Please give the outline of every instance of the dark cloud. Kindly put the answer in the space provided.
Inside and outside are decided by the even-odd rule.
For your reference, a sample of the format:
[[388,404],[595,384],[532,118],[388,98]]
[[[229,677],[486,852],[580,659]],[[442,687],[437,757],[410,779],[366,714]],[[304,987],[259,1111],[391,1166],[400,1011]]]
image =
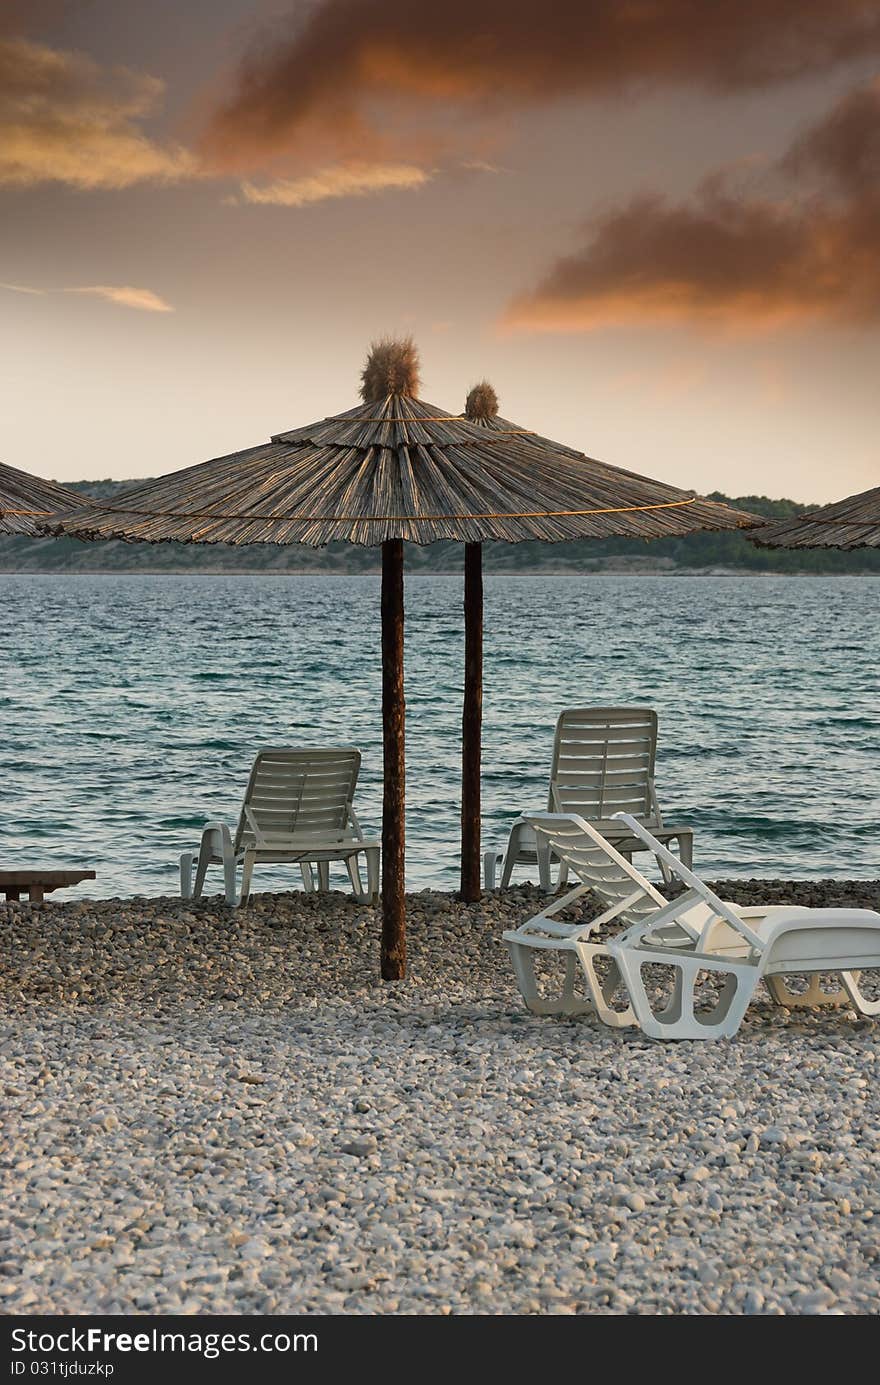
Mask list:
[[880,188],[880,79],[856,89],[840,102],[826,118],[810,129],[796,142],[782,163],[783,169],[794,176],[815,175],[858,197],[870,193],[872,188]]
[[39,34],[47,27],[63,18],[77,5],[80,11],[87,9],[92,0],[0,0],[0,34],[19,36],[26,33],[31,36]]
[[[282,153],[308,152],[313,142],[328,141],[338,154],[401,152],[400,130],[409,125],[408,148],[446,114],[480,116],[578,94],[589,95],[662,84],[689,84],[715,90],[742,90],[823,71],[839,62],[880,51],[880,0],[544,0],[446,0],[442,5],[411,0],[326,0],[304,16],[299,6],[248,55],[233,80],[233,94],[218,103],[204,136],[204,150],[221,166],[239,166]],[[395,122],[395,135],[385,135],[385,118],[403,103],[410,119]]]
[[707,181],[689,203],[677,205],[659,197],[643,197],[591,224],[587,243],[578,252],[559,259],[534,289],[513,302],[505,316],[506,326],[541,331],[581,331],[615,323],[694,320],[722,325],[772,325],[795,318],[814,317],[865,324],[880,323],[880,85],[874,83],[850,93],[830,114],[798,139],[776,168],[778,176],[793,179],[790,196],[771,199],[731,185],[722,174]]

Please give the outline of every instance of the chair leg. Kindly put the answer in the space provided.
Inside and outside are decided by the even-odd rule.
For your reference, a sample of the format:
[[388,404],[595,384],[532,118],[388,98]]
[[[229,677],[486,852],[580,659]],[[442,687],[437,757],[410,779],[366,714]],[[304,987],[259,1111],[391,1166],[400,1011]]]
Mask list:
[[231,907],[237,907],[238,899],[236,887],[236,880],[237,864],[235,856],[230,848],[225,848],[223,855],[224,891],[226,904]]
[[552,883],[551,868],[551,848],[539,845],[537,849],[537,860],[540,888],[543,893],[549,895],[554,892]]
[[190,852],[181,853],[179,864],[180,872],[180,893],[182,899],[192,899],[193,885],[193,870],[194,854]]
[[319,889],[324,892],[328,892],[330,887],[329,880],[330,864],[326,861],[320,861],[316,863],[317,874],[318,876]]
[[536,1014],[557,1014],[561,1012],[558,1003],[545,1001],[539,995],[534,969],[533,949],[508,941],[508,949],[519,989],[528,1009]]
[[[736,1034],[760,977],[758,967],[736,964],[726,959],[717,961],[706,957],[685,957],[627,947],[615,947],[613,951],[626,986],[637,1021],[645,1034],[657,1039],[708,1039],[730,1037]],[[676,974],[672,998],[664,1011],[656,1012],[649,1001],[642,974],[642,967],[651,963],[674,967]],[[700,971],[716,971],[728,975],[715,1009],[704,1020],[696,1016],[694,1006],[694,987]]]
[[484,886],[487,891],[495,890],[496,874],[499,862],[503,859],[502,853],[495,850],[489,850],[484,853]]
[[192,893],[192,897],[197,898],[201,897],[203,889],[208,865],[213,861],[213,843],[207,838],[203,837],[200,847]]
[[535,948],[508,940],[508,948],[519,988],[528,1009],[536,1015],[557,1015],[574,1016],[590,1012],[594,1009],[590,1000],[574,996],[574,984],[577,973],[577,958],[573,952],[562,949],[553,950],[563,954],[565,959],[565,975],[561,992],[556,998],[544,998],[539,994],[534,967]]
[[852,1003],[861,1014],[867,1017],[872,1017],[880,1015],[880,999],[870,1001],[863,994],[858,983],[861,973],[857,971],[840,973],[840,980]]
[[[253,871],[255,863],[255,853],[246,849],[243,860],[240,905],[245,906],[249,901]],[[234,861],[233,863],[233,895],[234,893]]]
[[303,885],[305,893],[311,893],[315,891],[315,879],[311,864],[305,860],[300,863],[300,868],[303,881]]
[[636,1026],[638,1022],[631,1001],[624,1010],[612,1009],[611,1001],[623,982],[619,966],[614,959],[603,984],[595,971],[594,958],[600,955],[607,957],[611,955],[605,945],[580,942],[574,944],[587,984],[593,1006],[602,1022],[611,1028]]
[[660,871],[662,880],[665,885],[669,886],[675,883],[675,877],[669,865],[657,856],[655,859]]
[[506,890],[510,885],[513,869],[516,862],[515,853],[509,844],[505,854],[504,852],[500,884],[500,890]]
[[374,898],[374,891],[377,887],[377,867],[370,862],[370,855],[377,855],[376,848],[369,848],[364,851],[367,858],[367,889],[364,890],[360,871],[359,856],[355,854],[346,858],[346,865],[355,898],[359,903],[366,904],[372,903]]
[[[689,869],[693,869],[693,836],[687,835],[680,838],[674,838],[678,841],[679,858],[684,866]],[[667,886],[675,883],[675,875],[669,866],[659,858],[655,858],[659,867],[663,881]]]
[[788,1009],[813,1008],[847,1008],[854,1003],[850,995],[842,983],[832,992],[825,992],[820,987],[820,975],[816,973],[810,976],[810,984],[804,992],[798,993],[791,991],[784,976],[780,975],[767,976],[763,978],[772,998],[777,1005]]
[[367,885],[369,897],[369,902],[374,904],[378,901],[380,874],[380,847],[367,847],[365,851],[367,875]]
[[345,864],[355,897],[360,900],[363,896],[363,888],[360,873],[358,856],[354,855],[346,858]]
[[522,828],[514,826],[510,832],[503,856],[503,862],[500,885],[501,890],[507,889],[510,885],[513,870],[520,852],[521,846]]

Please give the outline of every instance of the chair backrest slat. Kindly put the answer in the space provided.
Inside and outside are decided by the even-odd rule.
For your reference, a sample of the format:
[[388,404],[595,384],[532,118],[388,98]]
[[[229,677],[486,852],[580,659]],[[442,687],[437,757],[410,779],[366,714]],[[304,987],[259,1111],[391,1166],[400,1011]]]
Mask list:
[[591,822],[607,822],[620,810],[626,811],[652,825],[661,826],[655,806],[654,773],[657,739],[657,713],[651,708],[613,707],[567,708],[560,714],[555,733],[548,805],[549,811],[577,815]]
[[578,814],[524,814],[524,819],[534,831],[539,842],[547,845],[560,860],[610,908],[629,902],[620,915],[621,921],[628,927],[647,919],[667,904],[665,897],[590,824]]
[[254,842],[255,835],[245,809],[249,810],[261,833],[269,838],[340,838],[346,834],[361,761],[360,753],[354,746],[328,749],[303,749],[273,748],[261,750],[256,756],[245,794],[234,843],[236,852]]

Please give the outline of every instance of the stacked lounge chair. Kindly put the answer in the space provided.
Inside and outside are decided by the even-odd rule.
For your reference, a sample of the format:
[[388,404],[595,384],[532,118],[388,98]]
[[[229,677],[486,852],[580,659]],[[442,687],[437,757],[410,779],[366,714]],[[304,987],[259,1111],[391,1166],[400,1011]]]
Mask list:
[[[862,970],[880,968],[880,913],[867,909],[809,908],[784,905],[744,907],[722,900],[634,817],[624,812],[617,816],[622,829],[637,836],[686,890],[669,901],[592,825],[576,814],[529,814],[526,819],[541,849],[552,853],[580,883],[515,930],[505,932],[520,990],[534,1013],[571,1015],[592,1012],[609,1026],[637,1025],[650,1037],[674,1039],[726,1038],[735,1034],[761,979],[775,1002],[785,1006],[851,1006],[867,1017],[880,1014],[880,1000],[869,1000],[859,985]],[[536,952],[562,953],[566,969],[561,992],[546,999],[540,993],[534,966]],[[557,917],[590,890],[606,907],[600,915],[586,924],[565,923]],[[670,997],[658,1007],[645,971],[654,965],[671,969],[674,978]],[[722,984],[714,988],[714,1003],[705,1009],[697,1003],[698,984],[709,974]],[[793,992],[786,979],[793,975],[810,978],[806,991]],[[838,983],[829,993],[821,988],[820,976],[835,973]],[[601,942],[594,935],[617,925],[621,930]]]

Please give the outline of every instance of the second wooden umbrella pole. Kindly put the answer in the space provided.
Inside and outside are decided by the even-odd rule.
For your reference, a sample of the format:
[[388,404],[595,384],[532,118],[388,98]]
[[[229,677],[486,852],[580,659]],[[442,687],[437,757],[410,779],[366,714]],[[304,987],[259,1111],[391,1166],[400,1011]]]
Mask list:
[[393,539],[382,543],[382,590],[381,595],[383,759],[382,909],[381,974],[384,980],[403,979],[406,969],[405,889],[405,728],[403,540]]
[[465,664],[463,716],[462,723],[461,896],[466,903],[480,900],[481,787],[483,623],[482,548],[481,543],[466,543],[465,548],[464,599],[465,631]]

